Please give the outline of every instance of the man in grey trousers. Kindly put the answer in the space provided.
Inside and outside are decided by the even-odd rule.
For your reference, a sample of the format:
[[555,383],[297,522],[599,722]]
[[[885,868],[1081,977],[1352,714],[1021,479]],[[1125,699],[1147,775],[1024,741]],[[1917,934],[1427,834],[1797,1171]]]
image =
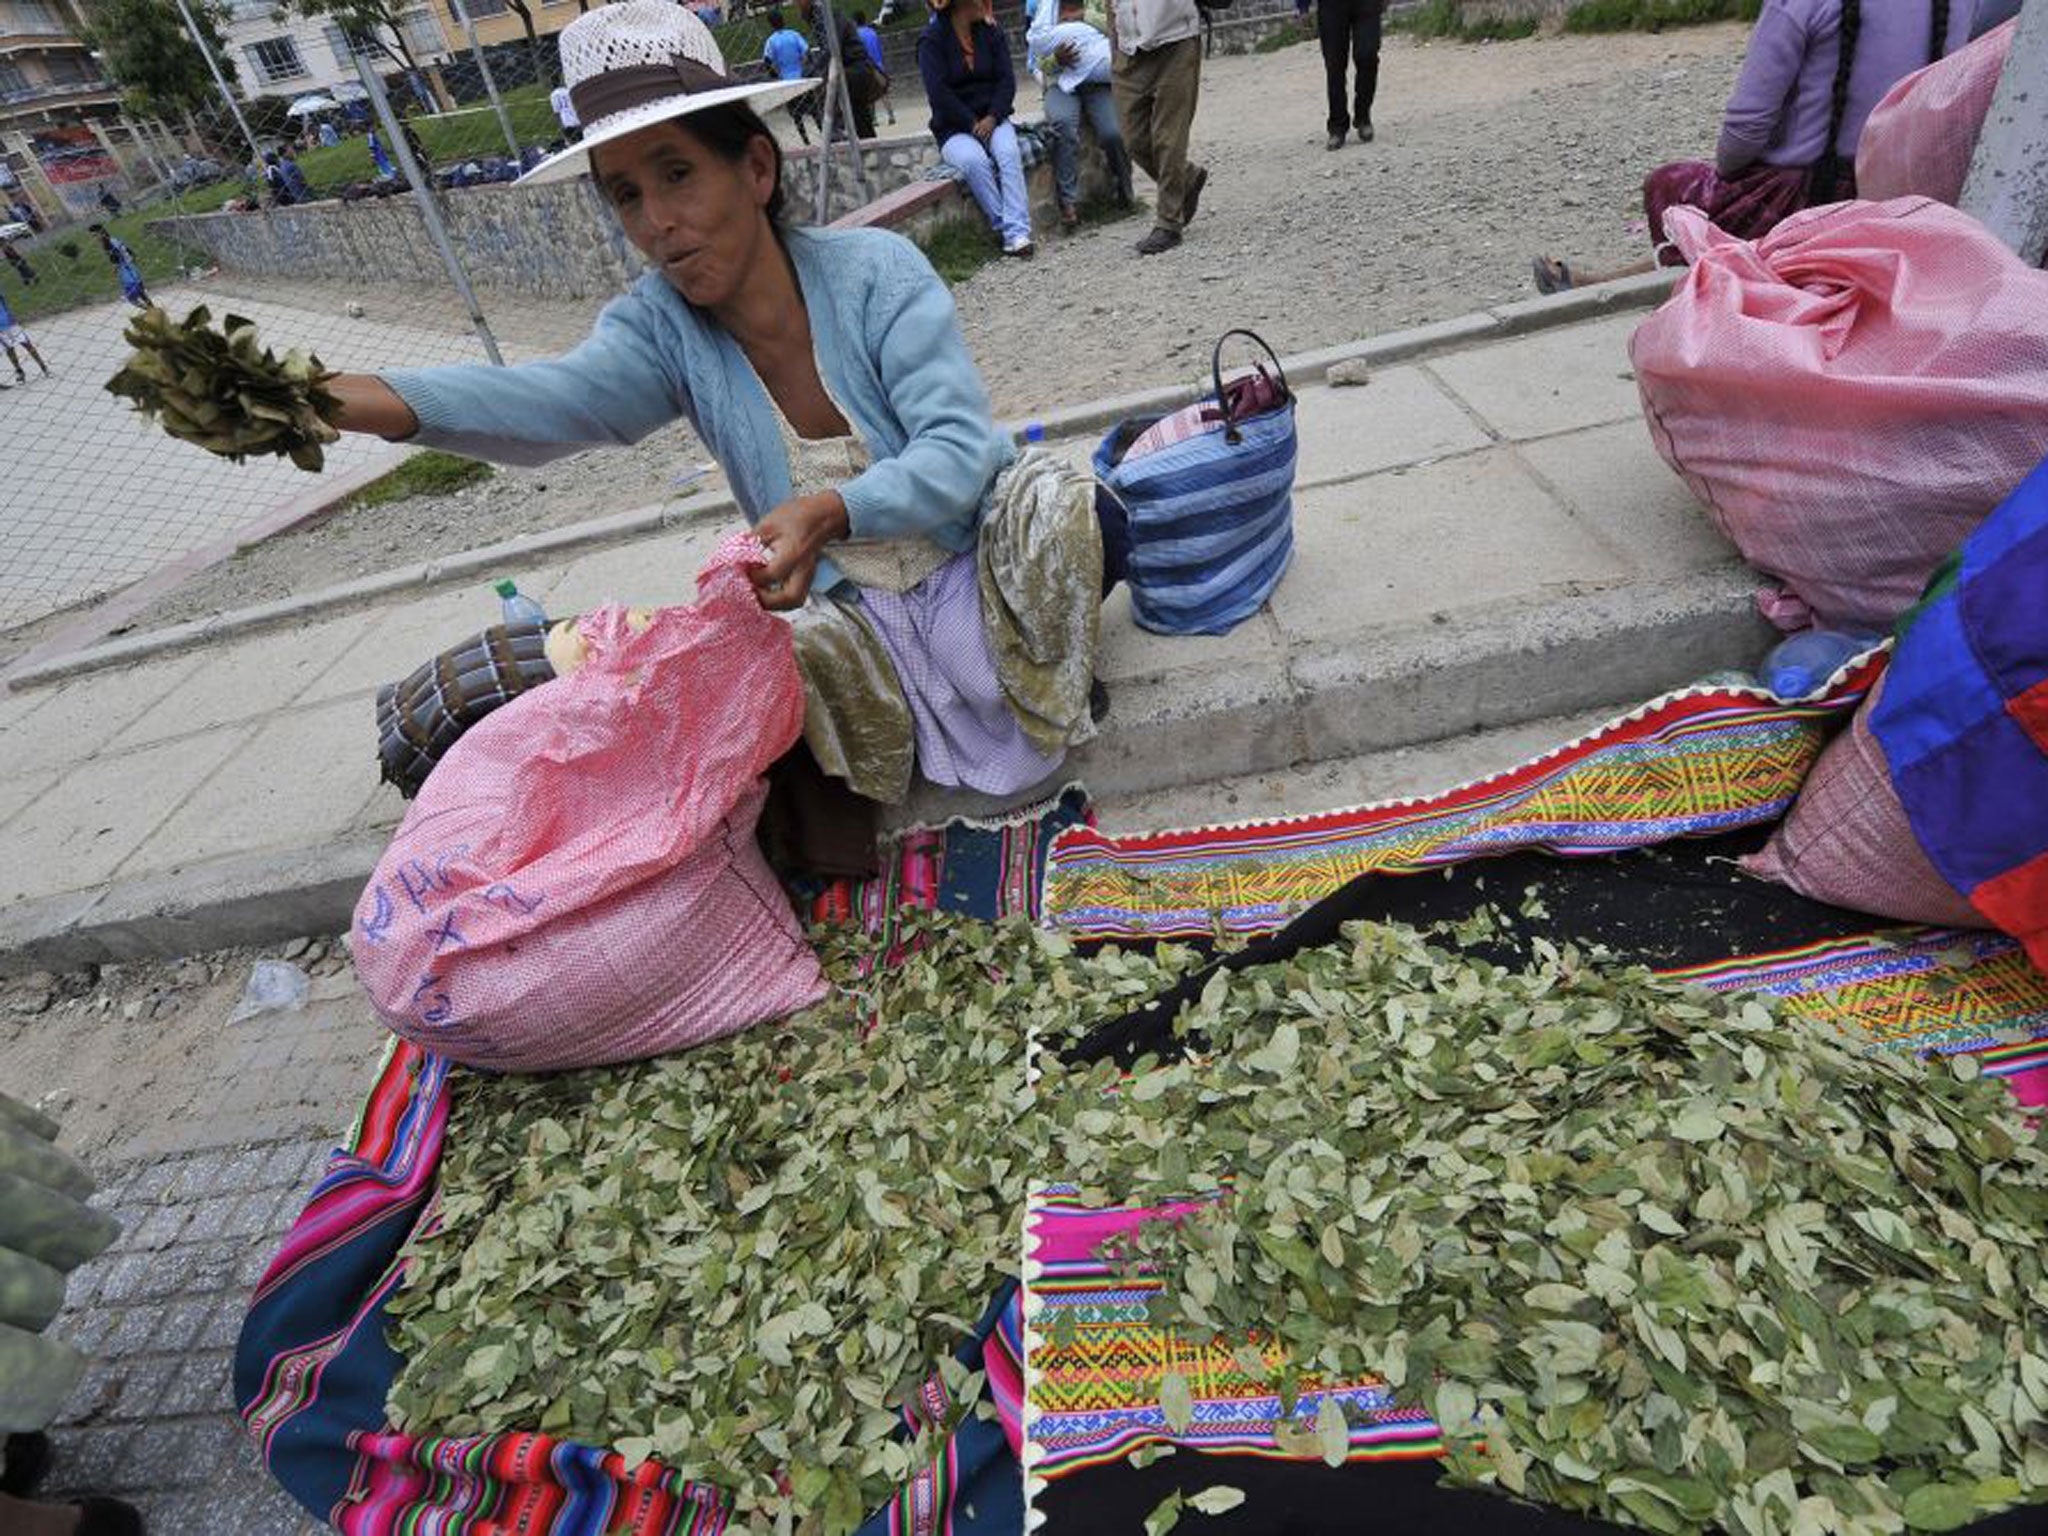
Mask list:
[[1200,15],[1194,0],[1111,0],[1109,33],[1112,46],[1112,93],[1129,155],[1157,184],[1154,227],[1135,247],[1141,256],[1166,252],[1181,243],[1183,229],[1195,214],[1209,172],[1188,159],[1188,143],[1198,100],[1201,60]]

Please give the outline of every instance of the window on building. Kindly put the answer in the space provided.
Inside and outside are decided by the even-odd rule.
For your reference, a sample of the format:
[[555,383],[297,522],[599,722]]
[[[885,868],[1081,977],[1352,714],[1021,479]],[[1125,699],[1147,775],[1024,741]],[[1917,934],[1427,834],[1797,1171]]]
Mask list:
[[406,41],[416,57],[424,58],[445,51],[448,46],[445,36],[429,11],[422,6],[402,12],[399,19]]
[[0,100],[26,95],[31,90],[27,77],[17,64],[5,59],[0,59]]
[[303,77],[309,73],[301,58],[296,40],[289,37],[276,37],[246,46],[244,52],[259,82],[266,85]]
[[506,14],[510,10],[506,0],[459,0],[463,7],[472,20],[481,20],[488,17]]
[[328,23],[323,28],[324,38],[338,68],[352,78],[355,70],[354,52],[350,44],[347,32],[339,25]]
[[98,83],[104,78],[88,56],[51,53],[44,58],[44,68],[52,84],[71,85]]
[[55,8],[44,0],[12,0],[11,4],[0,6],[0,32],[12,31],[30,34],[52,34],[69,32],[69,28],[64,19]]

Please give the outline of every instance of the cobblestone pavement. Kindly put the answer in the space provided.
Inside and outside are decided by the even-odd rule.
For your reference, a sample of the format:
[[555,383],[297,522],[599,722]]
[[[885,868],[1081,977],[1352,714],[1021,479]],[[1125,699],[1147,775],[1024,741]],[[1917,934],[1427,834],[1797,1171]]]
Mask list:
[[92,1201],[120,1220],[122,1233],[110,1250],[73,1273],[54,1332],[89,1355],[88,1371],[51,1432],[57,1456],[42,1497],[118,1494],[141,1508],[154,1536],[289,1536],[319,1530],[265,1472],[233,1409],[230,1376],[233,1350],[250,1294],[364,1094],[385,1039],[343,958],[300,940],[294,957],[317,973],[304,1009],[228,1022],[253,957],[243,953],[14,983],[0,999],[0,1081],[61,1119],[61,1142],[85,1161],[101,1185]]

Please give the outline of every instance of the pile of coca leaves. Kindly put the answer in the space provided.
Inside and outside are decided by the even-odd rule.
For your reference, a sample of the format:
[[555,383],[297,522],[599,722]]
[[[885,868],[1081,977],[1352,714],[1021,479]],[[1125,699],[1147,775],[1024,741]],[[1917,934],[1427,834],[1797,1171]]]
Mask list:
[[[1203,1054],[1142,1067],[1120,1085],[1109,1067],[1041,1077],[1038,1104],[1055,1114],[1067,1176],[1104,1199],[1214,1194],[1199,1217],[1147,1224],[1112,1260],[1165,1281],[1155,1320],[1203,1339],[1280,1343],[1284,1446],[1341,1461],[1346,1428],[1335,1400],[1300,1407],[1301,1377],[1379,1377],[1436,1416],[1450,1444],[1453,1479],[1660,1532],[1784,1536],[1954,1530],[2005,1506],[2048,1499],[2048,1325],[2041,1246],[2048,1237],[2048,1141],[1969,1057],[1933,1063],[1877,1054],[1778,1016],[1757,997],[1715,996],[1540,945],[1531,968],[1505,972],[1398,928],[1356,926],[1339,944],[1213,981],[1177,1026]],[[1187,1382],[1169,1375],[1161,1393],[1170,1421],[1192,1411]]]
[[[653,1062],[541,1078],[458,1073],[442,1165],[438,1227],[411,1244],[405,1281],[388,1308],[404,1363],[387,1404],[397,1428],[445,1436],[537,1429],[660,1463],[733,1496],[733,1531],[851,1532],[925,1462],[964,1413],[990,1414],[981,1379],[952,1358],[1004,1282],[1020,1273],[1026,1182],[1042,1172],[1050,1124],[1025,1087],[1026,1027],[1034,1019],[1070,1034],[1104,998],[1194,965],[1192,954],[1171,950],[1110,981],[1048,933],[925,917],[911,922],[907,960],[880,966],[875,941],[839,928],[815,935],[838,992],[831,1001],[791,1020]],[[913,1439],[900,1435],[898,1410],[937,1371],[953,1410]]]
[[[541,1078],[459,1074],[442,1168],[439,1226],[417,1240],[391,1313],[403,1367],[389,1405],[398,1427],[444,1435],[536,1428],[661,1463],[733,1495],[735,1531],[851,1532],[969,1412],[989,1414],[980,1379],[950,1357],[1019,1260],[1026,1183],[1045,1177],[1106,1202],[1214,1195],[1199,1217],[1147,1225],[1113,1259],[1165,1281],[1154,1319],[1262,1362],[1279,1344],[1284,1448],[1341,1461],[1347,1425],[1316,1380],[1377,1375],[1443,1423],[1455,1479],[1661,1532],[1793,1536],[1953,1529],[2004,1505],[2048,1497],[2048,1316],[2039,1305],[2048,1222],[2048,1146],[1969,1060],[1930,1064],[1871,1054],[1746,997],[1718,997],[1540,944],[1530,967],[1508,971],[1401,927],[1357,926],[1340,943],[1213,979],[1175,1026],[1194,1054],[1118,1069],[1061,1063],[1057,1047],[1151,996],[1199,963],[1184,949],[1077,956],[1063,938],[1027,927],[927,918],[913,924],[909,959],[881,967],[874,942],[840,929],[817,935],[838,995],[799,1018],[650,1064]],[[938,1367],[954,1408],[909,1439],[896,1411]],[[1169,1374],[1160,1394],[1171,1422],[1193,1412],[1188,1382]]]
[[253,321],[229,314],[217,331],[206,306],[197,306],[180,323],[156,306],[142,311],[127,325],[123,338],[136,350],[105,386],[109,393],[131,400],[142,415],[156,419],[168,434],[238,463],[253,454],[286,457],[301,470],[318,471],[324,466],[323,446],[340,436],[331,422],[340,404],[323,386],[332,375],[315,356],[292,350],[281,359],[260,344]]

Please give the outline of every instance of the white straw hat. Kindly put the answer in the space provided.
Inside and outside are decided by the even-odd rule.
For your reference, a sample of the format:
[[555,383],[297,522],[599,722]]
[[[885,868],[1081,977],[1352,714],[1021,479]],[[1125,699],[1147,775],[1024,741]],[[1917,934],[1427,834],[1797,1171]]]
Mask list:
[[564,82],[584,131],[581,142],[539,163],[519,180],[523,184],[561,180],[588,170],[588,152],[594,147],[659,122],[721,105],[750,100],[760,111],[817,87],[814,79],[737,83],[729,76],[718,44],[701,18],[673,0],[614,0],[579,17],[561,31],[559,43]]

